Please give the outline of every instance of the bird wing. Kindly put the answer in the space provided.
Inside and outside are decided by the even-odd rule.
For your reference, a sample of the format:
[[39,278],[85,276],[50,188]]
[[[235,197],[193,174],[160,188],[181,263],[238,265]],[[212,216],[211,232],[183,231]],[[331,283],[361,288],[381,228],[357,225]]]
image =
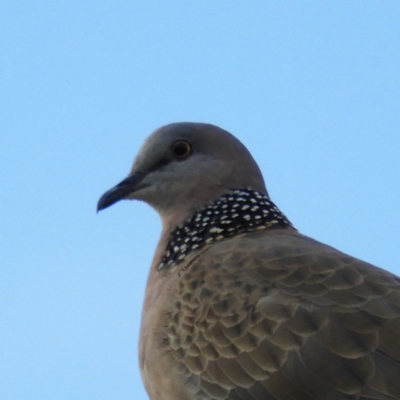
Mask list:
[[196,399],[253,400],[299,400],[400,399],[400,278],[288,229],[259,231],[222,241],[209,247],[180,273],[175,300],[169,313],[167,327],[169,346],[181,373],[198,386]]

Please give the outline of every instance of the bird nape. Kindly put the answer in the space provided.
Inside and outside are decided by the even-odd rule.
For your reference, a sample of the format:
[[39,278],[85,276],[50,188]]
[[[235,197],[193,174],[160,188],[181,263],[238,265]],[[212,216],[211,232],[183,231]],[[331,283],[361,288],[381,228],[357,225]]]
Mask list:
[[245,146],[231,134],[213,125],[198,123],[175,123],[160,128],[148,137],[135,159],[130,176],[100,197],[98,211],[124,199],[144,200],[159,213],[162,221],[162,232],[150,269],[143,307],[139,349],[140,367],[144,384],[151,400],[377,400],[400,399],[400,279],[386,271],[350,256],[299,233],[270,199],[258,166]]

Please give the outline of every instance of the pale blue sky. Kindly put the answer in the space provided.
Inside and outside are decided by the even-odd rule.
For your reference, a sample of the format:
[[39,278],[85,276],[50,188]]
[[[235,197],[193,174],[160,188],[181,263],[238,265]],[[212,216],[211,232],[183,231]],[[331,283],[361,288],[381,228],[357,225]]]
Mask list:
[[5,400],[105,400],[146,399],[138,370],[137,345],[142,299],[149,265],[160,227],[157,215],[146,204],[122,202],[96,216],[95,208],[99,195],[124,178],[142,141],[156,127],[174,121],[199,121],[217,124],[239,137],[254,155],[264,173],[270,195],[300,231],[358,257],[400,274],[399,256],[400,194],[400,1],[371,1],[235,1],[229,0],[175,1],[41,1],[2,0],[0,6],[0,161],[2,193],[0,272],[0,399]]

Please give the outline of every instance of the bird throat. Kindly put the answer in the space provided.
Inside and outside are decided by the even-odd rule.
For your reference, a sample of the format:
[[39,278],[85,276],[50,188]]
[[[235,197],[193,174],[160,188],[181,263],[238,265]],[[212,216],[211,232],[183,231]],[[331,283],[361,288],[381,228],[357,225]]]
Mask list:
[[161,270],[172,267],[184,261],[186,257],[195,251],[209,244],[244,233],[275,227],[293,227],[289,220],[265,194],[249,189],[236,189],[229,192],[196,213],[189,219],[171,232],[163,258],[157,268]]

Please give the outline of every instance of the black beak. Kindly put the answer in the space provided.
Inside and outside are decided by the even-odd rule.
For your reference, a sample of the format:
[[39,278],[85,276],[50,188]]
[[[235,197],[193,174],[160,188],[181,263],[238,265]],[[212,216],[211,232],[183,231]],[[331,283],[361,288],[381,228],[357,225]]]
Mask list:
[[135,173],[122,181],[114,187],[109,190],[102,195],[98,202],[97,207],[97,211],[100,211],[108,207],[125,198],[130,194],[134,192],[147,186],[147,185],[140,184],[146,174],[140,173]]

